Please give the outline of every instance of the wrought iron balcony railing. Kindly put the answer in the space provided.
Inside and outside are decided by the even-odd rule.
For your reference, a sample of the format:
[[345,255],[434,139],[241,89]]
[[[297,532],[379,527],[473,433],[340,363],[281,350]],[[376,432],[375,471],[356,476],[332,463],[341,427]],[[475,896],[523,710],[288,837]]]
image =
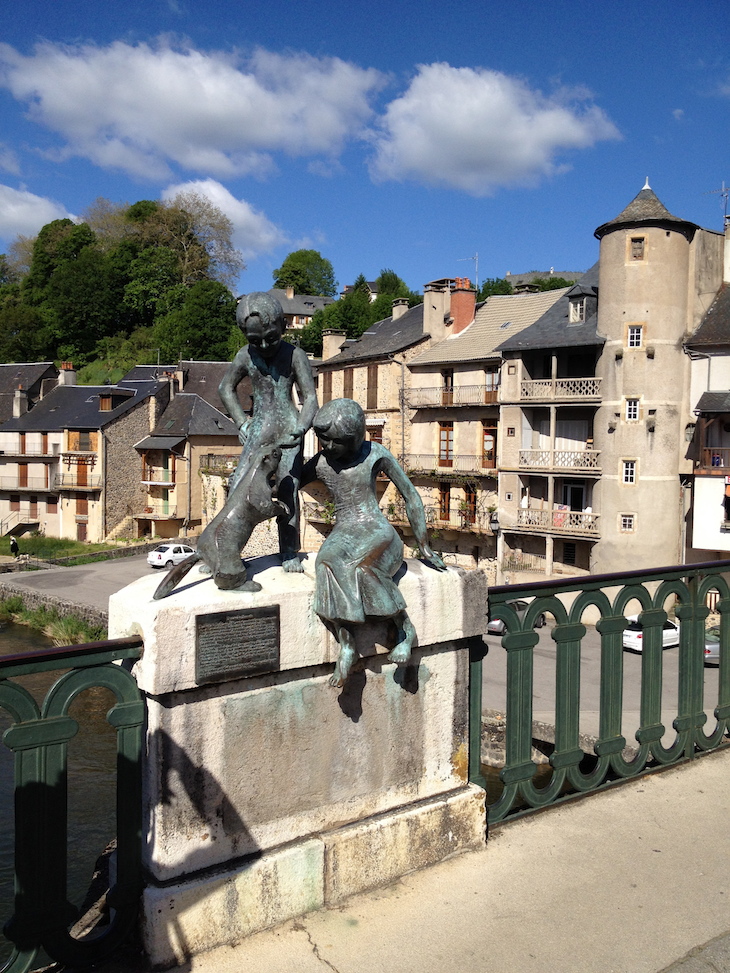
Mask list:
[[[135,923],[142,886],[141,849],[142,802],[140,765],[145,706],[132,675],[115,662],[140,658],[143,639],[136,637],[0,657],[0,707],[14,721],[2,738],[13,753],[15,766],[15,890],[14,913],[3,931],[15,948],[4,973],[20,973],[35,968],[41,948],[56,962],[73,967],[86,967],[104,960],[123,940]],[[67,745],[77,732],[79,726],[68,710],[79,693],[99,687],[113,692],[116,701],[105,717],[117,735],[116,790],[116,876],[114,886],[108,891],[109,921],[99,934],[77,940],[68,932],[71,917],[66,888],[68,846]],[[14,678],[56,670],[66,670],[48,692],[42,705]]]
[[600,472],[600,451],[589,449],[520,449],[519,454],[519,465],[520,469],[563,470],[573,472]]
[[[491,512],[480,509],[465,502],[452,504],[446,510],[439,505],[424,504],[424,510],[428,526],[436,528],[448,528],[467,531],[492,532],[490,524]],[[404,502],[392,502],[382,506],[381,509],[388,520],[397,524],[407,524],[408,520]]]
[[410,472],[445,473],[452,471],[460,473],[484,473],[495,470],[496,464],[494,453],[480,455],[456,453],[446,456],[440,456],[432,454],[405,454],[404,463],[406,470]]
[[57,483],[57,478],[49,477],[21,477],[17,476],[6,476],[0,477],[0,490],[11,491],[23,491],[46,492],[53,489]]
[[143,483],[157,484],[174,485],[176,477],[174,472],[168,469],[164,469],[160,467],[144,467],[142,470],[142,476],[141,478]]
[[88,473],[80,475],[76,472],[64,472],[57,474],[55,480],[55,485],[57,489],[92,490],[97,490],[101,488],[102,484],[102,478],[101,474],[94,474]]
[[146,504],[140,513],[135,516],[142,518],[162,519],[167,518],[177,518],[177,506],[169,502],[160,501]]
[[559,509],[543,510],[528,508],[521,508],[518,512],[518,526],[525,529],[533,528],[540,531],[557,531],[555,532],[599,536],[599,514]]
[[478,385],[456,386],[450,388],[439,387],[435,388],[411,388],[406,391],[406,402],[409,408],[429,408],[436,407],[494,405],[498,400],[498,390],[496,386]]
[[530,380],[525,380],[520,383],[520,400],[537,401],[546,401],[564,400],[568,401],[595,400],[601,398],[601,378],[591,377],[583,378],[569,378]]

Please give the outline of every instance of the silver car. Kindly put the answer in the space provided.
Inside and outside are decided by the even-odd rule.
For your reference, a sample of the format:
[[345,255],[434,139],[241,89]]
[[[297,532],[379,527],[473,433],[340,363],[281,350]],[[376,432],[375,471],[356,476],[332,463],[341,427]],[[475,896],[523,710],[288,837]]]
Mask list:
[[720,631],[719,627],[713,627],[706,630],[705,634],[704,661],[705,665],[719,665],[720,643]]
[[[527,612],[530,602],[519,600],[505,603],[513,609],[522,621]],[[506,629],[505,623],[500,619],[493,619],[488,622],[487,631],[490,634],[503,635]],[[538,629],[544,627],[546,620],[544,613],[540,613],[536,618],[534,627]]]

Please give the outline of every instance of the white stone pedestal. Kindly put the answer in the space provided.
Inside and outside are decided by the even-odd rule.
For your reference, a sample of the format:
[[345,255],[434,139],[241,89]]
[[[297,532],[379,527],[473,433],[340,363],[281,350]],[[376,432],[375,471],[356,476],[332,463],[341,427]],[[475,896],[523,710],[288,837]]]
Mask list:
[[125,588],[110,599],[110,638],[141,632],[146,647],[133,671],[147,702],[144,863],[149,878],[143,901],[144,944],[155,966],[177,965],[192,955],[390,881],[407,872],[485,842],[484,792],[468,783],[468,640],[486,631],[487,592],[484,574],[450,569],[443,574],[410,560],[398,580],[419,640],[411,665],[400,669],[386,659],[393,635],[388,624],[362,628],[357,646],[361,657],[343,691],[327,685],[339,647],[312,610],[314,556],[300,575],[286,574],[272,557],[251,562],[262,592],[222,592],[194,569],[171,596],[158,603],[151,598],[161,578],[157,572]]

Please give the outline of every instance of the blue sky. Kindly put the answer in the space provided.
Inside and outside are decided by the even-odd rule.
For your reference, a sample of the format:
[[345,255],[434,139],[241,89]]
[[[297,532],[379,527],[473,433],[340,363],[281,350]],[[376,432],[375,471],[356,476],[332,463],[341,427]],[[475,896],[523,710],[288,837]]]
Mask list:
[[205,192],[231,217],[247,265],[239,290],[267,289],[287,252],[302,246],[316,249],[332,261],[340,286],[392,267],[414,290],[438,276],[475,276],[477,253],[479,279],[534,269],[586,270],[598,256],[593,229],[618,214],[648,180],[671,213],[713,229],[722,230],[721,183],[729,183],[730,60],[724,0],[673,0],[634,2],[437,2],[429,0],[345,4],[328,0],[249,2],[226,0],[129,0],[104,4],[87,0],[23,0],[3,22],[0,49],[0,252],[19,234],[33,235],[49,220],[65,215],[76,217],[100,195],[115,201],[168,198],[180,188]]

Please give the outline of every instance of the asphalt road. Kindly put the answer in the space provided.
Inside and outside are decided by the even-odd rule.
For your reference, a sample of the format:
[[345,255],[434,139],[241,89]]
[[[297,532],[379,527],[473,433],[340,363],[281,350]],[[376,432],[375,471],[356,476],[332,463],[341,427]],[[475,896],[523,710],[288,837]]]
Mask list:
[[[600,636],[593,626],[587,626],[587,632],[582,642],[580,685],[580,732],[597,738],[599,730],[600,666]],[[549,624],[538,632],[540,639],[534,650],[533,689],[533,720],[555,725],[556,648]],[[501,636],[488,636],[484,639],[490,648],[483,664],[483,710],[495,710],[504,713],[506,708],[506,652],[501,646]],[[639,725],[641,674],[641,655],[624,651],[623,710],[622,732],[628,742],[633,744],[635,732]],[[676,735],[671,724],[677,715],[678,679],[679,647],[663,650],[662,722],[668,729],[663,739],[664,745],[669,745]],[[718,701],[718,668],[705,666],[705,710],[709,718],[704,731],[708,732],[716,724],[712,713]]]
[[45,592],[67,600],[107,610],[110,595],[146,574],[155,573],[162,577],[164,573],[149,566],[145,554],[125,558],[120,558],[71,567],[62,567],[0,575],[0,588],[4,582],[14,585],[21,585],[33,590]]

